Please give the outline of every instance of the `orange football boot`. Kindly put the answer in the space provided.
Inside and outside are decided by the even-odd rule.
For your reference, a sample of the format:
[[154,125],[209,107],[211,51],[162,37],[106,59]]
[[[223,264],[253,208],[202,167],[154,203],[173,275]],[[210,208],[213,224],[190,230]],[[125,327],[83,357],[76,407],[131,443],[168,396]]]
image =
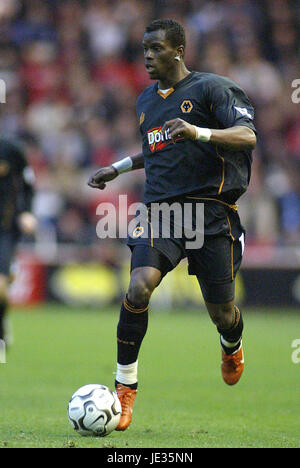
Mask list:
[[244,368],[244,357],[243,352],[242,343],[237,351],[230,355],[226,354],[222,348],[222,362],[221,366],[222,376],[226,384],[231,385],[236,384],[239,380],[243,372]]
[[123,431],[127,429],[131,422],[132,418],[132,414],[134,402],[136,397],[137,391],[132,389],[131,388],[121,384],[117,384],[116,389],[117,394],[121,404],[122,410],[121,418],[117,427],[116,428],[117,431]]

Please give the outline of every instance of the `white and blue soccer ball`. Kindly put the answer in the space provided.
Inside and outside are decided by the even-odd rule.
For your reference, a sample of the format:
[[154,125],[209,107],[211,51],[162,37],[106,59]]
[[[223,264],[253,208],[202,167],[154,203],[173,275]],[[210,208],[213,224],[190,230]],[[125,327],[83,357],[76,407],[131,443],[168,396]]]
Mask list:
[[121,405],[119,400],[115,391],[112,391],[106,386],[98,384],[89,384],[79,388],[72,396],[68,405],[68,418],[75,431],[84,436],[94,436],[103,437],[111,433],[118,425],[121,415]]

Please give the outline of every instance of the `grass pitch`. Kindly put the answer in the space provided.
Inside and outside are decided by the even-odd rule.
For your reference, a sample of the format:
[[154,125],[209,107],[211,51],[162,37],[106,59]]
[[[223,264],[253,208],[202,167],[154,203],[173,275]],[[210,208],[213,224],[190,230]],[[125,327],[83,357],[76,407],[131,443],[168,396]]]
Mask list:
[[220,372],[220,351],[216,331],[204,310],[183,313],[151,311],[148,331],[141,350],[139,361],[139,391],[135,405],[133,424],[124,433],[115,432],[104,438],[83,438],[76,434],[67,420],[67,404],[72,393],[86,383],[100,383],[113,387],[116,354],[115,335],[119,312],[115,309],[98,311],[73,309],[60,306],[46,306],[30,310],[15,310],[11,313],[15,342],[7,355],[7,364],[0,364],[0,394],[1,408],[0,431],[0,447],[50,447],[146,448],[247,447],[275,448],[284,447],[300,447],[299,415],[300,411],[300,365],[292,362],[292,342],[300,336],[298,311],[270,310],[244,311],[245,330],[244,334],[245,370],[240,382],[235,387],[228,387],[223,383]]

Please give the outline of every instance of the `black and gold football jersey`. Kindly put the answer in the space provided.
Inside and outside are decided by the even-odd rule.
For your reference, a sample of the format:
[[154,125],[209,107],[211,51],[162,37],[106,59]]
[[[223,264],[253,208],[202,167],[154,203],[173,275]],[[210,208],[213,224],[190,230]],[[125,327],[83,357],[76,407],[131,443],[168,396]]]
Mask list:
[[165,93],[160,90],[157,82],[144,90],[137,100],[137,112],[143,143],[143,150],[146,179],[145,186],[144,203],[168,199],[187,194],[196,193],[203,196],[215,197],[228,203],[234,203],[246,190],[250,180],[252,157],[251,149],[234,150],[219,146],[209,142],[194,141],[178,137],[174,143],[167,132],[161,132],[164,122],[177,118],[181,118],[191,124],[212,129],[223,129],[241,125],[249,127],[256,133],[253,121],[254,117],[254,110],[245,92],[231,79],[210,73],[193,72],[186,77]]

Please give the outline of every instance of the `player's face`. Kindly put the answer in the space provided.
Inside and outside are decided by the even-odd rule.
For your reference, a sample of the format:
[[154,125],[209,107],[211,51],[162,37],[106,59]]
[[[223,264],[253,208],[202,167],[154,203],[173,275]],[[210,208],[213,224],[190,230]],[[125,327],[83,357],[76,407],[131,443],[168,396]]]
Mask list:
[[150,33],[145,33],[142,43],[144,51],[144,58],[145,66],[150,78],[154,80],[163,80],[169,77],[175,69],[176,64],[175,57],[178,53],[177,49],[173,47],[166,39],[166,32],[163,30],[158,30]]

